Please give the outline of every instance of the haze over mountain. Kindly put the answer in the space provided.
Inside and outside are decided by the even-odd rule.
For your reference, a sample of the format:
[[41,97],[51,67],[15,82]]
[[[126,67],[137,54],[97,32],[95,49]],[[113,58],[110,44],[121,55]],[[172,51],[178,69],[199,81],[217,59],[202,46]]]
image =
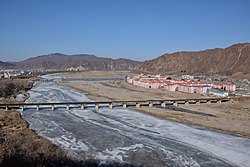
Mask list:
[[131,70],[136,66],[140,64],[140,62],[127,59],[115,59],[99,57],[92,55],[83,54],[75,55],[69,55],[57,53],[52,53],[54,54],[45,55],[32,58],[19,62],[17,62],[17,67],[21,69],[60,69],[64,70],[70,68],[79,68],[82,70]]
[[146,61],[141,65],[137,66],[136,70],[141,72],[156,73],[174,74],[178,73],[195,74],[201,73],[208,74],[217,74],[230,75],[238,73],[245,74],[250,74],[250,43],[242,43],[236,44],[231,46],[224,49],[218,48],[195,52],[177,52],[169,54],[165,54],[152,60]]

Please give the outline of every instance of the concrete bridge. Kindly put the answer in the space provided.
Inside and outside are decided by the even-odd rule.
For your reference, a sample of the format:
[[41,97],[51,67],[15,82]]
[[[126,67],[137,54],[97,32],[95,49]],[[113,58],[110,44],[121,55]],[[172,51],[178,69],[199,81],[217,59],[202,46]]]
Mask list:
[[176,106],[181,105],[198,104],[205,103],[218,103],[225,102],[230,100],[230,98],[202,98],[198,99],[175,99],[155,100],[144,100],[124,101],[105,101],[85,102],[61,102],[41,103],[30,103],[0,104],[0,108],[2,108],[6,110],[13,109],[20,109],[23,111],[30,108],[34,108],[38,111],[42,108],[49,108],[53,111],[57,108],[65,108],[70,111],[70,108],[79,108],[83,110],[84,108],[93,107],[98,110],[101,107],[108,107],[111,109],[115,107],[121,107],[126,108],[130,106],[133,106],[139,108],[142,106],[146,106],[151,107],[156,106],[160,106],[164,108],[168,105],[172,105]]

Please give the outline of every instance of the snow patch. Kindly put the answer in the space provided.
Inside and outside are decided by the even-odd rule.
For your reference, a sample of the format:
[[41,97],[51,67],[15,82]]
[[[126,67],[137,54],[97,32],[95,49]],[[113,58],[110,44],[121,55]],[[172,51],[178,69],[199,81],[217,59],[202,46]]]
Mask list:
[[100,151],[95,157],[100,160],[101,160],[101,163],[103,163],[111,161],[123,162],[123,158],[121,157],[125,156],[123,155],[130,151],[135,151],[139,148],[142,148],[143,146],[143,144],[134,144],[136,145],[132,145],[127,147],[118,147],[111,150],[107,149],[101,153]]

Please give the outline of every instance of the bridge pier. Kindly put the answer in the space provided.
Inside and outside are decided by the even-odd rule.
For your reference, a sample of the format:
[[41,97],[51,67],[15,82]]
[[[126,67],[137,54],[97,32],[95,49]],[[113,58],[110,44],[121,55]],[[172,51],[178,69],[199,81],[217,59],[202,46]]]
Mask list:
[[175,100],[175,102],[173,102],[173,106],[176,106],[177,108],[178,104]]
[[113,102],[109,103],[109,108],[112,109],[113,109],[113,103],[111,103]]
[[151,101],[149,104],[149,107],[153,107],[153,103]]
[[221,102],[221,100],[219,100],[216,102],[220,104]]
[[70,107],[68,103],[66,106],[66,110],[70,110]]
[[200,101],[196,101],[196,104],[199,105],[200,105]]
[[138,108],[142,107],[140,105],[140,103],[136,103],[136,107]]
[[84,106],[85,105],[81,104],[81,110],[84,110]]
[[54,105],[51,105],[51,110],[54,111],[55,109]]
[[161,107],[165,108],[166,107],[166,103],[164,102],[162,102],[161,105]]
[[185,101],[185,105],[189,106],[189,101]]
[[95,105],[95,109],[98,110],[99,108],[99,103],[96,103]]
[[24,109],[24,106],[21,106],[21,110],[23,113]]
[[39,111],[39,105],[37,105],[36,111]]
[[9,110],[7,105],[5,108],[6,112],[7,111]]
[[207,100],[207,104],[211,104],[211,100]]
[[123,108],[127,108],[127,104],[125,103],[123,103]]

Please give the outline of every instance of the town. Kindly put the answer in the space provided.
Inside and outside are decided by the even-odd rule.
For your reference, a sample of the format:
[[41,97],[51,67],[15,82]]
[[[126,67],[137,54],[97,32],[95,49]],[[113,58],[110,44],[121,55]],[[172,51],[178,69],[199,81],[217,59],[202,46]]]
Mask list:
[[31,77],[33,75],[33,71],[31,70],[0,70],[0,78],[4,78],[8,79],[19,78]]
[[164,89],[168,91],[176,91],[193,94],[194,93],[202,95],[210,95],[226,97],[231,93],[235,92],[236,88],[236,84],[226,83],[215,83],[203,81],[198,81],[194,80],[194,77],[189,75],[183,75],[181,78],[183,79],[173,79],[170,77],[163,77],[159,75],[146,75],[140,74],[142,75],[138,75],[127,77],[126,80],[129,84],[146,88],[160,89]]

